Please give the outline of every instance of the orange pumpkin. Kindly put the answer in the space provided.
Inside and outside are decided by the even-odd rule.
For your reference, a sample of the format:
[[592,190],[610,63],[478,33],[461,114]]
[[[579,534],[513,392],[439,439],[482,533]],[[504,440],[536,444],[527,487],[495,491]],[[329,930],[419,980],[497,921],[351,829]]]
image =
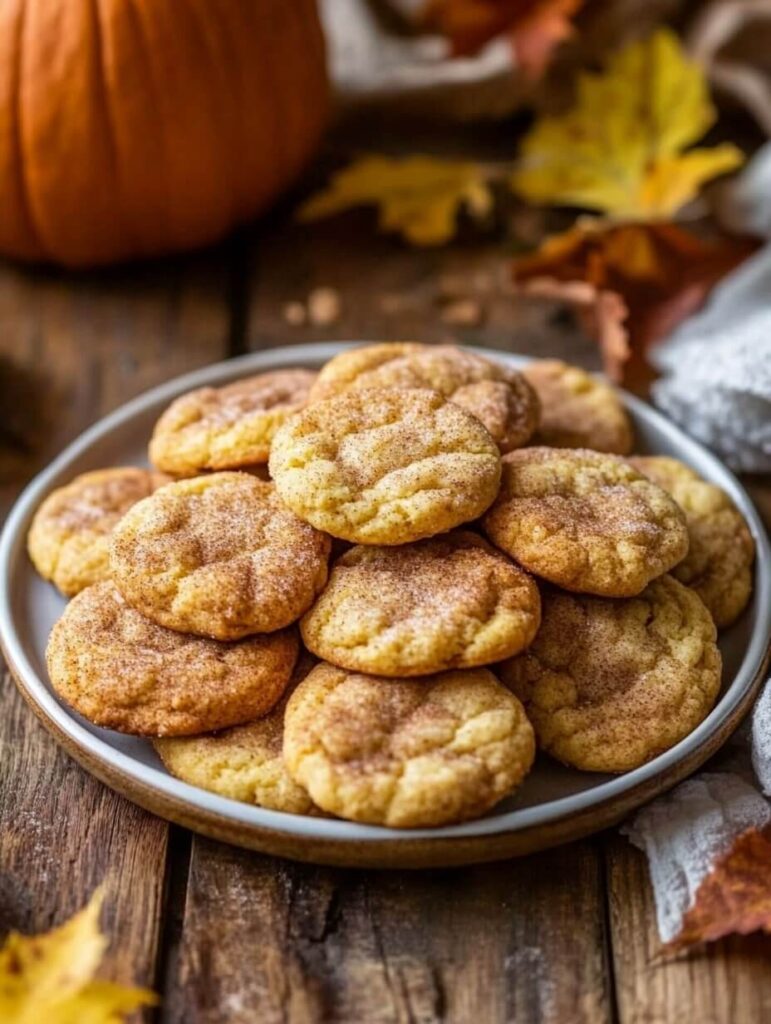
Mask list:
[[259,214],[295,178],[319,141],[328,107],[324,44],[314,0],[0,0],[0,252],[15,257],[84,266],[190,248],[215,240],[236,224]]

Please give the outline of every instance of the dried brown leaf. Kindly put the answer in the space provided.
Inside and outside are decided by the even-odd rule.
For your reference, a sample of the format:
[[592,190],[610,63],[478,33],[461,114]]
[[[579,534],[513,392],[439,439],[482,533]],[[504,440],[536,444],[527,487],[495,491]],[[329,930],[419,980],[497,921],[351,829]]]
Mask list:
[[476,52],[490,40],[505,34],[510,40],[517,62],[517,67],[531,79],[538,79],[546,69],[556,46],[574,32],[572,19],[585,0],[429,0],[425,18],[427,27],[440,32],[451,40],[455,55],[466,55]]
[[700,307],[714,285],[755,250],[756,244],[750,240],[725,237],[706,241],[672,223],[608,226],[593,222],[586,222],[546,241],[535,254],[514,261],[513,269],[514,282],[532,293],[563,299],[580,310],[592,335],[598,340],[609,377],[641,391],[652,376],[645,357],[649,348]]
[[677,952],[698,944],[710,942],[731,934],[747,934],[757,931],[771,932],[771,825],[762,829],[750,828],[736,838],[730,850],[720,858],[698,888],[692,905],[685,915],[680,934],[665,947],[665,952]]

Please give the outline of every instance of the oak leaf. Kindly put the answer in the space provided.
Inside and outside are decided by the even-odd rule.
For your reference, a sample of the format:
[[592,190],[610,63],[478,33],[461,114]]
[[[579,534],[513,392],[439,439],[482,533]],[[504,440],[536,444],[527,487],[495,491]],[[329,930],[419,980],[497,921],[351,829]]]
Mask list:
[[647,349],[700,307],[716,282],[753,252],[757,244],[749,240],[724,237],[706,240],[672,223],[609,225],[596,221],[586,221],[563,233],[550,238],[533,254],[513,261],[513,280],[527,292],[564,300],[578,309],[588,329],[600,344],[606,372],[612,379],[642,391],[651,380],[645,359]]
[[515,55],[518,69],[531,79],[537,79],[543,74],[557,45],[573,33],[572,19],[585,0],[429,0],[424,17],[426,27],[438,31],[451,40],[455,56],[473,54],[493,38],[503,35],[508,37]]
[[11,932],[0,951],[0,1020],[5,1024],[120,1024],[126,1014],[141,1006],[156,1003],[156,997],[150,992],[93,979],[107,945],[107,939],[99,931],[98,919],[104,895],[98,889],[87,906],[63,925],[45,934],[30,937]]
[[743,832],[735,839],[731,848],[716,863],[697,889],[693,903],[684,916],[681,931],[665,948],[664,952],[676,952],[697,944],[712,941],[731,934],[748,934],[755,931],[771,932],[771,825],[759,830],[755,826]]
[[697,194],[702,184],[741,165],[744,156],[732,143],[688,150],[712,125],[716,118],[703,70],[685,54],[675,34],[664,27],[645,40],[628,45],[611,56],[603,72],[583,72],[578,79],[576,104],[564,114],[540,118],[522,141],[521,161],[511,177],[511,187],[523,198],[539,204],[575,206],[602,212],[616,221],[668,220]]
[[414,156],[398,159],[372,155],[358,159],[333,176],[327,189],[312,197],[299,208],[298,217],[300,221],[310,221],[329,216],[354,207],[373,204],[379,211],[379,226],[382,231],[398,231],[408,242],[418,246],[440,245],[450,240],[455,233],[457,213],[462,209],[477,221],[486,218],[492,209],[493,197],[483,169],[473,162],[445,160],[427,156]]

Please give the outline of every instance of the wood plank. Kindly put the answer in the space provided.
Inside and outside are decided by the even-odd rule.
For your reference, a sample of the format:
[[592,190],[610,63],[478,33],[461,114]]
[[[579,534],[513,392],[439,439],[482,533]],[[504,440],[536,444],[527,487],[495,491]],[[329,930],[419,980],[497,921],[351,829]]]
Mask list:
[[608,884],[614,974],[620,1021],[624,1024],[670,1024],[674,1021],[698,1021],[702,1024],[733,1024],[768,1020],[771,1013],[771,972],[767,969],[771,958],[771,935],[733,936],[673,961],[661,959],[653,899],[645,856],[617,834],[607,840]]
[[[247,319],[247,346],[252,349],[320,340],[391,340],[452,341],[541,356],[558,356],[595,369],[601,367],[597,347],[578,329],[570,313],[560,303],[514,295],[509,284],[506,246],[481,242],[436,249],[410,249],[397,240],[376,234],[373,219],[367,214],[353,214],[307,227],[278,220],[254,252],[251,299]],[[304,302],[313,288],[330,287],[340,295],[341,317],[329,325],[290,326],[283,313],[288,302]],[[479,307],[479,322],[465,325],[454,322],[453,304],[470,300]]]
[[[226,355],[230,325],[227,300],[228,284],[222,254],[179,262],[173,268],[160,264],[92,275],[70,275],[0,266],[0,469],[5,500],[86,425],[136,393],[164,379]],[[0,933],[12,928],[30,932],[48,929],[83,905],[99,882],[107,882],[104,928],[114,941],[104,966],[105,977],[155,986],[161,931],[169,829],[165,823],[141,811],[95,781],[65,756],[26,708],[7,674],[0,695],[0,747],[3,769],[0,779]]]
[[309,1024],[320,1021],[378,1024],[419,1021],[423,1024],[500,1024],[513,1020],[520,1024],[600,1024],[611,1020],[599,862],[591,844],[578,844],[522,860],[466,869],[429,872],[356,872],[294,864],[244,852],[195,837],[194,841],[178,973],[166,995],[163,1021],[184,1024]]

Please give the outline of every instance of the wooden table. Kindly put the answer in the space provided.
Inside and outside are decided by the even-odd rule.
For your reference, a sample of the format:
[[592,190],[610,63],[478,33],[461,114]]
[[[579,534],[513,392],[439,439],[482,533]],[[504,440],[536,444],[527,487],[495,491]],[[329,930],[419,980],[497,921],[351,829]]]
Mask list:
[[[65,756],[26,709],[7,675],[0,696],[0,930],[44,931],[76,911],[102,880],[108,885],[104,925],[113,942],[103,971],[109,978],[151,986],[164,1000],[155,1019],[176,1024],[299,1024],[303,1022],[500,1024],[710,1022],[746,1024],[771,1018],[771,936],[731,939],[678,962],[661,963],[645,859],[614,831],[530,858],[465,869],[418,873],[342,871],[278,861],[208,841],[151,816],[104,788]],[[305,230],[294,227],[286,209],[214,251],[162,263],[80,276],[0,266],[0,469],[6,502],[36,470],[88,424],[142,390],[190,369],[254,349],[317,339],[450,338],[528,353],[562,355],[589,366],[598,366],[596,352],[562,311],[537,301],[513,300],[501,283],[502,247],[467,242],[439,251],[409,251],[390,239],[375,238],[370,218],[356,215]],[[340,319],[325,327],[290,327],[282,307],[319,285],[338,289],[343,305]],[[484,322],[463,327],[447,323],[447,302],[473,288],[480,297]]]

